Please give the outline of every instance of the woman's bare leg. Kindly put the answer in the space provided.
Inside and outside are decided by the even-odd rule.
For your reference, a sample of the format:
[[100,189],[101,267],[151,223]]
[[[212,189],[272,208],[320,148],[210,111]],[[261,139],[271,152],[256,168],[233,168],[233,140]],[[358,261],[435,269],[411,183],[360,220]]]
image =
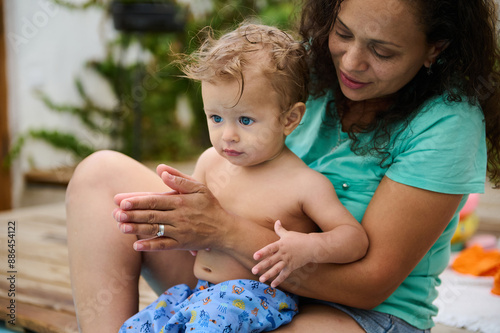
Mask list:
[[133,250],[132,243],[137,240],[136,235],[125,235],[118,230],[117,223],[111,215],[114,208],[113,198],[116,193],[144,191],[162,192],[168,189],[156,174],[136,161],[119,153],[108,151],[102,151],[92,155],[80,163],[68,187],[66,201],[69,256],[72,288],[79,325],[82,332],[117,332],[124,321],[138,311],[138,281],[142,267],[147,272],[146,277],[154,279],[154,291],[163,291],[174,284],[187,283],[193,287],[196,281],[193,275],[193,257],[186,251],[138,252]]
[[284,326],[276,330],[275,332],[286,333],[293,333],[312,332],[310,333],[335,332],[363,333],[365,332],[356,322],[356,321],[342,311],[325,305],[317,305],[313,304],[300,307],[299,313],[293,318],[291,323]]

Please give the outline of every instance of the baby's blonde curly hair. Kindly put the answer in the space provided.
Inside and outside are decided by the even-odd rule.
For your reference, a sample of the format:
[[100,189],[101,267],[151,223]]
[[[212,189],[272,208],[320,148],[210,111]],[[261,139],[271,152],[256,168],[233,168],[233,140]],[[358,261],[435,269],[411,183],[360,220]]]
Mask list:
[[212,31],[208,28],[208,35],[198,50],[181,61],[182,70],[187,78],[199,81],[230,80],[236,79],[240,86],[240,99],[244,89],[244,72],[247,66],[259,66],[263,73],[269,80],[273,88],[280,97],[280,106],[282,111],[286,111],[297,102],[305,102],[308,97],[309,71],[306,60],[307,51],[301,42],[296,41],[290,34],[274,27],[244,22],[237,29],[225,34],[218,39],[214,38]]

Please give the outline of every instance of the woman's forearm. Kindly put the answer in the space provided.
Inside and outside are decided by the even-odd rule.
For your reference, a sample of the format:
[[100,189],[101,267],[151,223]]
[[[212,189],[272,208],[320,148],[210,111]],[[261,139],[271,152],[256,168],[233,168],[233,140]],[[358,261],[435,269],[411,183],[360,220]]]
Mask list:
[[404,279],[399,280],[395,277],[391,280],[388,275],[373,266],[371,260],[366,257],[358,261],[346,264],[321,264],[311,263],[301,268],[294,271],[291,275],[284,283],[280,285],[280,288],[298,295],[342,304],[358,308],[371,309],[378,305],[391,295],[391,294]]
[[[354,263],[344,264],[320,264],[312,263],[294,271],[286,281],[280,285],[281,289],[303,296],[336,302],[361,308],[372,308],[389,296],[401,281],[394,281],[394,287],[388,284],[382,287],[378,286],[379,280],[385,277],[378,275],[377,271],[370,268],[378,266],[372,264],[372,259],[368,256]],[[229,214],[223,223],[224,233],[221,250],[231,255],[249,270],[257,263],[252,257],[255,252],[266,245],[277,240],[278,236],[271,230],[234,215]]]
[[462,196],[432,192],[397,183],[385,177],[380,184],[363,217],[362,225],[368,236],[370,243],[366,256],[360,260],[349,264],[309,264],[293,273],[282,286],[286,290],[305,296],[339,303],[360,308],[373,308],[388,298],[410,274],[430,249],[443,232],[456,211]]
[[228,213],[221,224],[222,239],[220,243],[220,250],[230,255],[240,262],[244,266],[249,270],[257,263],[253,258],[254,253],[261,248],[279,239],[275,232],[254,222],[233,214]]

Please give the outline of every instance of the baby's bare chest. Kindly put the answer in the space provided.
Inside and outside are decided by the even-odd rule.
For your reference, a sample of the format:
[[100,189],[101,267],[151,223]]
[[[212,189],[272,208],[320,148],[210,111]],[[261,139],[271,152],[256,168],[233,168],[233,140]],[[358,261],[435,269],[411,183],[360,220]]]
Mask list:
[[316,230],[316,227],[310,218],[303,212],[300,197],[299,189],[296,189],[292,181],[287,181],[283,179],[250,179],[235,176],[228,178],[221,177],[217,178],[207,179],[207,185],[217,198],[223,208],[233,213],[258,223],[272,229],[276,220],[280,220],[285,228],[296,231],[305,232],[311,232]]

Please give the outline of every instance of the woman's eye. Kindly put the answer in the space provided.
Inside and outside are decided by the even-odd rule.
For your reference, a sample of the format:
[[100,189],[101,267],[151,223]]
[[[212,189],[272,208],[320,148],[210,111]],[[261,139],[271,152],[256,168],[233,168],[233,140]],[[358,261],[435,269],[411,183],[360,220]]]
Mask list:
[[342,33],[336,30],[335,33],[336,35],[342,39],[347,39],[351,38],[351,35]]
[[383,60],[387,60],[392,58],[392,55],[384,55],[378,52],[377,51],[374,47],[373,49],[373,54],[374,52],[375,56]]
[[253,123],[255,121],[250,118],[246,117],[240,117],[239,122],[243,125],[249,125]]
[[212,115],[211,118],[212,119],[214,123],[218,123],[222,122],[223,118],[220,116],[216,115]]

